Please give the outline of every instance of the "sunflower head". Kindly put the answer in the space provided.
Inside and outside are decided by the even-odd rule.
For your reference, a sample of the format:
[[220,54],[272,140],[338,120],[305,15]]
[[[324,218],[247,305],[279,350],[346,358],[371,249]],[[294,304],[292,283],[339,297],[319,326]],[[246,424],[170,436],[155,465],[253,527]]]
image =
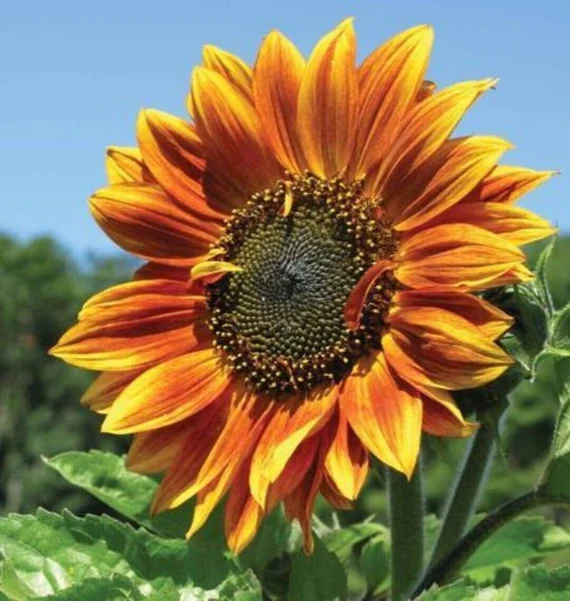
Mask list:
[[83,403],[106,416],[103,431],[135,435],[127,461],[132,469],[146,473],[165,472],[154,503],[155,512],[171,508],[197,496],[190,536],[226,494],[226,532],[230,547],[239,552],[253,537],[264,515],[283,500],[287,516],[302,523],[307,550],[312,547],[310,516],[318,492],[336,507],[347,507],[357,496],[367,475],[369,453],[410,477],[416,466],[422,432],[440,436],[469,436],[477,426],[464,419],[450,392],[482,386],[500,376],[513,361],[495,341],[511,326],[511,317],[479,295],[485,290],[531,279],[519,246],[552,234],[550,224],[513,203],[521,196],[549,178],[553,173],[496,164],[511,144],[492,136],[450,137],[468,108],[496,82],[492,79],[462,82],[439,91],[425,78],[433,37],[431,27],[419,26],[394,36],[357,66],[353,21],[346,20],[319,41],[307,61],[280,32],[271,32],[263,41],[253,68],[229,53],[208,45],[203,62],[193,73],[186,120],[153,110],[142,111],[137,123],[137,148],[110,147],[107,154],[109,184],[90,198],[91,212],[104,231],[125,250],[146,261],[132,281],[103,291],[85,303],[76,325],[66,332],[51,353],[75,365],[102,372],[84,396]]

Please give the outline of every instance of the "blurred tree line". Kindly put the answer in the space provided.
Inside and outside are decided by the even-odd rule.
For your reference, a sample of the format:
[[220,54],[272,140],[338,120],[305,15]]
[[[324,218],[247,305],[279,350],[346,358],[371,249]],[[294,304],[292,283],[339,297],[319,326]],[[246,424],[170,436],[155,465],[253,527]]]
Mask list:
[[[0,512],[32,512],[39,506],[58,511],[64,506],[77,513],[99,512],[101,507],[85,494],[71,488],[41,461],[41,455],[52,456],[63,451],[96,448],[122,453],[129,442],[124,438],[105,436],[99,433],[101,418],[79,405],[79,399],[93,377],[92,373],[73,368],[47,355],[47,351],[73,322],[82,303],[95,292],[130,278],[137,263],[123,255],[106,257],[90,256],[79,264],[53,239],[44,236],[24,243],[0,234]],[[547,364],[535,383],[522,383],[513,396],[511,409],[501,434],[500,457],[495,463],[484,501],[487,508],[527,489],[535,480],[547,451],[558,401],[552,387],[552,375]],[[437,440],[429,438],[425,464],[428,471],[426,497],[429,510],[436,512],[449,485],[466,441]],[[570,250],[570,237],[558,239],[549,269],[555,303],[560,307],[570,299],[570,271],[566,263]],[[353,512],[343,513],[340,519],[349,522],[374,512],[384,512],[384,497],[381,479],[371,477]],[[531,264],[540,249],[540,244],[527,248]],[[322,515],[326,518],[327,508],[321,504]]]

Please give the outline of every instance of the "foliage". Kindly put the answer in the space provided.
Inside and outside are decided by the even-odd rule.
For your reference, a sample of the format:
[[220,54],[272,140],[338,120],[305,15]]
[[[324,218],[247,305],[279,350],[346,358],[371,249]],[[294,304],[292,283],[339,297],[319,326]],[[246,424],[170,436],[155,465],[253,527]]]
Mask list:
[[[238,558],[226,550],[220,507],[202,530],[188,542],[183,538],[192,514],[192,503],[158,516],[150,516],[149,508],[158,480],[125,469],[120,441],[97,434],[100,421],[77,403],[90,377],[46,356],[46,352],[72,320],[83,300],[98,289],[129,278],[133,265],[118,259],[89,258],[78,267],[51,239],[43,238],[23,244],[5,237],[0,238],[0,445],[0,541],[0,601],[115,601],[226,601],[330,601],[387,599],[391,578],[391,545],[382,472],[372,476],[353,510],[336,514],[320,499],[315,520],[315,553],[305,555],[298,525],[288,523],[279,507],[266,519],[253,543]],[[570,596],[570,535],[566,513],[551,507],[570,504],[570,309],[564,304],[570,295],[570,275],[564,261],[570,249],[570,239],[560,239],[554,246],[530,248],[538,278],[531,284],[496,291],[494,300],[517,318],[515,328],[501,341],[519,362],[507,377],[469,398],[480,417],[494,407],[480,404],[510,392],[510,404],[500,426],[495,424],[500,453],[478,508],[486,512],[513,498],[518,498],[474,519],[466,538],[471,546],[461,541],[455,549],[461,558],[460,576],[453,572],[414,597],[420,601],[520,601],[539,599],[562,601]],[[466,443],[425,438],[426,509],[438,516]],[[434,514],[425,521],[426,547],[432,548],[441,524]],[[524,511],[548,504],[550,508],[523,515]]]

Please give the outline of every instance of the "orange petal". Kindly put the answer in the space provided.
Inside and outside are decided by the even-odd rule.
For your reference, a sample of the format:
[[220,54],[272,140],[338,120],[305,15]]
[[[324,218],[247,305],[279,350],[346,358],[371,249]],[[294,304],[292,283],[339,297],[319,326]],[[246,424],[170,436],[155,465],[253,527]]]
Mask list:
[[335,437],[326,458],[325,467],[330,478],[342,496],[352,500],[356,499],[365,481],[368,471],[368,453],[352,430],[345,415],[341,412]]
[[517,284],[531,281],[534,279],[534,275],[524,264],[519,264],[508,271],[489,282],[486,287],[491,288],[513,284]]
[[135,434],[126,459],[127,469],[143,474],[155,474],[166,470],[178,454],[183,441],[187,438],[189,431],[189,424],[187,420],[148,432],[142,432]]
[[272,412],[266,401],[251,394],[246,394],[239,388],[234,391],[226,409],[227,413],[223,421],[213,428],[214,437],[208,437],[207,452],[200,451],[198,458],[193,450],[197,443],[195,438],[188,438],[181,448],[179,455],[161,483],[160,489],[155,505],[155,512],[178,506],[212,484],[228,466],[234,466],[248,455],[257,441]]
[[399,307],[403,311],[414,311],[419,307],[431,307],[444,309],[460,316],[477,326],[482,333],[489,338],[496,339],[508,329],[510,328],[513,322],[513,318],[490,303],[481,298],[458,291],[441,289],[422,289],[418,290],[397,291],[392,300],[393,306]]
[[479,425],[475,423],[466,421],[454,401],[450,393],[441,389],[430,389],[431,397],[427,397],[423,399],[423,422],[422,427],[423,431],[432,435],[437,436],[454,437],[465,438],[470,436],[478,429]]
[[495,234],[476,226],[467,224],[445,224],[426,229],[403,239],[399,254],[400,265],[394,272],[397,279],[403,284],[412,288],[420,288],[436,286],[445,286],[470,290],[489,288],[489,283],[524,261],[524,254],[512,244]]
[[422,191],[418,191],[413,182],[400,182],[396,194],[390,196],[388,203],[396,217],[395,229],[402,232],[422,225],[465,198],[493,168],[503,152],[512,148],[511,144],[500,138],[485,136],[472,136],[449,141],[444,144],[424,166],[421,170],[428,175],[428,181],[422,181]]
[[127,385],[131,383],[141,372],[138,370],[133,371],[115,372],[103,372],[94,380],[82,396],[80,401],[82,405],[86,406],[96,413],[106,414],[117,397]]
[[436,218],[436,224],[449,223],[468,223],[483,228],[496,234],[515,245],[524,245],[547,237],[558,231],[548,221],[525,209],[501,202],[474,202],[462,202],[443,213]]
[[360,324],[361,313],[368,296],[375,285],[379,277],[388,270],[394,268],[394,262],[387,260],[380,260],[370,267],[362,276],[351,292],[344,308],[344,318],[348,328],[354,330],[358,328]]
[[134,272],[133,280],[166,279],[187,282],[189,278],[189,272],[187,267],[179,267],[151,262],[146,262]]
[[389,153],[376,177],[373,188],[379,195],[386,188],[395,189],[398,182],[409,176],[444,143],[466,112],[481,94],[493,86],[497,80],[488,79],[480,81],[470,81],[457,84],[444,89],[416,105],[402,125],[401,133]]
[[425,80],[420,87],[416,96],[416,102],[418,103],[431,97],[435,91],[437,86],[434,82],[429,80]]
[[203,49],[203,63],[206,68],[223,76],[237,89],[246,97],[252,99],[252,81],[253,77],[252,70],[245,62],[235,55],[212,45],[205,45]]
[[242,191],[244,203],[248,196],[272,186],[281,175],[281,170],[265,139],[260,120],[251,101],[226,79],[220,74],[202,67],[194,69],[192,84],[192,96],[196,113],[196,128],[206,147],[206,156],[213,173],[230,179]]
[[[363,444],[384,463],[401,472],[410,478],[414,471],[418,456],[421,435],[422,405],[419,393],[394,378],[389,369],[383,351],[376,351],[359,361],[345,382],[340,394],[340,407],[355,433]],[[394,367],[398,370],[398,363]]]
[[115,402],[102,426],[102,432],[122,434],[146,431],[176,423],[196,413],[221,396],[231,384],[228,374],[223,369],[219,354],[213,349],[209,348],[180,356],[162,363],[148,370],[125,389]]
[[537,171],[529,168],[498,165],[489,176],[485,179],[477,190],[477,194],[476,198],[484,201],[508,203],[512,204],[525,194],[531,191],[551,178],[558,173],[554,171]]
[[208,205],[203,193],[202,184],[205,166],[203,143],[195,132],[193,125],[169,114],[155,110],[142,110],[137,121],[137,138],[146,164],[160,185],[182,208],[205,221],[220,222],[225,216]]
[[408,381],[422,385],[454,390],[477,387],[486,384],[501,375],[513,361],[500,347],[486,337],[479,328],[459,315],[440,308],[430,307],[413,307],[408,309],[395,308],[389,315],[390,331],[382,337],[382,346],[388,360],[397,372]]
[[359,69],[360,91],[360,110],[357,143],[354,154],[359,159],[354,171],[357,177],[366,174],[371,166],[379,162],[390,147],[406,113],[415,102],[426,71],[433,42],[433,29],[425,24],[407,30],[395,36],[367,57]]
[[250,493],[248,484],[249,474],[249,464],[244,462],[233,483],[225,508],[225,533],[229,548],[238,555],[251,541],[257,532],[265,512]]
[[323,429],[319,436],[319,450],[310,470],[306,474],[300,484],[290,493],[284,498],[284,506],[286,515],[290,520],[297,519],[302,529],[304,538],[304,548],[307,553],[312,553],[314,546],[311,527],[311,518],[316,497],[323,481],[324,467],[324,461],[332,442],[333,435],[332,422]]
[[299,401],[286,401],[279,403],[275,414],[261,437],[253,456],[250,477],[250,487],[253,495],[261,506],[265,507],[270,484],[275,482],[284,469],[296,449],[305,439],[314,434],[324,427],[330,418],[336,405],[337,395],[337,388],[334,386],[325,391],[310,396]]
[[330,476],[330,475],[325,468],[323,475],[323,478],[320,487],[320,492],[330,505],[336,509],[347,510],[353,509],[353,503],[343,496]]
[[243,271],[243,268],[228,262],[211,260],[213,261],[203,261],[194,266],[191,270],[191,281],[202,280],[208,283],[212,283],[218,280],[225,275],[229,273],[233,273]]
[[[147,368],[157,363],[188,352],[210,342],[211,336],[206,326],[200,321],[206,314],[205,298],[184,294],[184,283],[159,280],[133,282],[113,287],[95,296],[86,303],[79,316],[80,322],[65,333],[50,353],[72,364],[89,369],[104,371],[122,371]],[[161,291],[152,295],[148,290]]]
[[316,46],[309,60],[302,79],[299,95],[297,127],[308,167],[315,175],[325,178],[333,177],[342,173],[347,166],[355,142],[358,112],[358,81],[355,63],[356,51],[356,40],[351,19],[347,19],[331,32],[322,38]]
[[153,183],[154,181],[150,172],[143,161],[141,151],[137,148],[112,146],[107,148],[106,153],[106,168],[109,184],[116,184],[132,182],[141,182]]
[[210,245],[216,242],[222,231],[220,224],[197,219],[174,204],[170,198],[158,187],[131,183],[117,185],[97,191],[89,201],[91,212],[100,226],[112,240],[126,250],[139,257],[161,263],[182,266],[191,265],[198,261],[202,255],[208,252]]
[[292,172],[301,172],[304,167],[303,157],[296,131],[297,99],[306,62],[296,47],[280,32],[272,31],[262,42],[254,68],[254,93],[255,105],[263,126],[274,152],[285,168]]

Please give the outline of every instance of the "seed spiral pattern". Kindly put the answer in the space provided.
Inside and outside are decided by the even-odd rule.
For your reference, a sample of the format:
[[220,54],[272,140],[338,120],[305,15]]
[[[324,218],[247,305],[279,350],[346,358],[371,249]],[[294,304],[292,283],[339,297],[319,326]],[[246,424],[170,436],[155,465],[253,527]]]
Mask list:
[[[259,392],[278,398],[309,390],[318,384],[340,380],[367,349],[378,345],[383,321],[394,287],[394,279],[389,272],[379,280],[367,300],[359,329],[352,331],[346,326],[343,313],[349,294],[365,271],[377,260],[393,256],[396,250],[396,238],[391,228],[378,217],[378,205],[362,195],[362,182],[348,186],[339,180],[325,181],[308,174],[279,181],[275,188],[253,196],[244,209],[236,210],[226,224],[225,232],[218,245],[222,259],[243,268],[241,272],[231,273],[208,287],[211,314],[210,323],[216,346],[221,349],[233,369],[242,375]],[[293,209],[285,217],[283,209],[287,196]]]

